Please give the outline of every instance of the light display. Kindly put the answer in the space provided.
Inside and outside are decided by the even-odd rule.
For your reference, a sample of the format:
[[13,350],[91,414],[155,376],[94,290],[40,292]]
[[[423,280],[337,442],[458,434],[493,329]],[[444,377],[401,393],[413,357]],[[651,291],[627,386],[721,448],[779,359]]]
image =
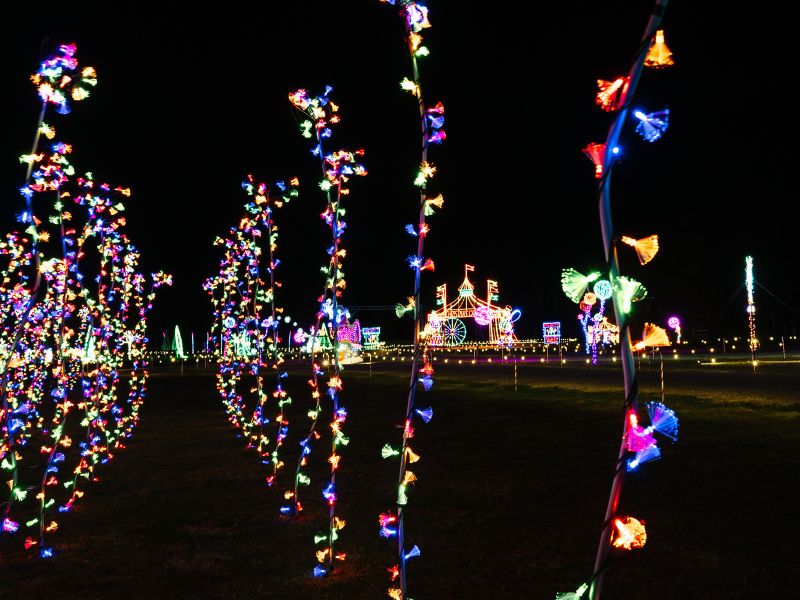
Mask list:
[[643,265],[648,263],[657,253],[659,248],[658,237],[657,235],[652,235],[645,238],[639,239],[638,240],[627,236],[622,236],[620,239],[621,242],[634,248],[640,263]]
[[[410,379],[403,427],[402,446],[399,457],[398,491],[396,501],[396,514],[389,517],[396,526],[392,528],[397,539],[397,563],[389,568],[390,578],[389,596],[395,600],[407,600],[406,560],[419,554],[418,548],[407,553],[405,543],[405,506],[408,501],[408,485],[418,478],[406,467],[418,457],[411,450],[408,443],[414,432],[413,421],[416,414],[415,402],[418,385],[429,391],[432,384],[433,367],[430,357],[430,339],[422,330],[421,318],[423,314],[420,295],[422,267],[434,264],[423,256],[424,240],[431,231],[425,217],[430,216],[444,204],[442,195],[428,197],[428,186],[437,169],[428,160],[428,146],[439,144],[446,139],[444,128],[444,107],[440,102],[431,107],[426,105],[420,82],[418,58],[429,56],[430,50],[422,44],[423,38],[421,32],[431,26],[428,17],[428,8],[423,3],[404,0],[382,0],[388,4],[397,5],[404,20],[414,81],[405,78],[402,87],[412,93],[418,106],[421,132],[421,149],[420,168],[413,182],[419,189],[419,201],[418,222],[409,233],[417,239],[416,254],[410,262],[414,273],[414,292],[407,305],[397,305],[398,316],[411,312],[414,318],[414,336]],[[454,341],[462,336],[463,322],[452,320],[436,329]],[[390,529],[381,527],[381,536]]]
[[[298,196],[298,180],[280,181],[270,185],[256,181],[251,174],[240,184],[248,198],[241,218],[236,226],[230,227],[226,237],[217,237],[213,244],[223,249],[219,273],[207,279],[203,285],[213,305],[212,333],[219,342],[217,386],[230,422],[247,442],[247,447],[256,450],[263,464],[271,466],[265,482],[271,486],[283,465],[278,452],[288,432],[288,423],[283,409],[293,401],[284,388],[285,370],[279,335],[280,315],[284,310],[276,304],[276,290],[281,286],[275,276],[281,261],[277,258],[278,227],[274,219],[274,210]],[[265,367],[274,372],[275,382],[271,392],[267,390],[262,371]],[[271,440],[267,426],[273,421],[267,413],[274,410],[278,413],[274,418],[274,443],[270,449]],[[255,385],[242,385],[245,376],[254,378]],[[271,398],[276,407],[268,406]]]
[[343,310],[344,318],[340,322],[337,334],[337,341],[336,350],[339,361],[343,364],[352,364],[363,360],[360,355],[363,347],[362,342],[362,329],[360,323],[357,319],[351,323],[349,319],[351,314],[345,309]]
[[593,272],[588,275],[583,275],[574,269],[569,268],[562,270],[561,281],[562,289],[569,299],[576,303],[580,303],[590,283],[595,281],[601,276],[600,272]]
[[544,344],[552,344],[556,345],[560,344],[561,338],[561,322],[543,322],[543,338]]
[[97,75],[94,67],[85,67],[79,70],[79,64],[75,56],[77,48],[74,43],[60,45],[57,53],[43,61],[39,70],[31,76],[31,81],[36,85],[38,94],[45,104],[54,104],[60,114],[68,114],[71,110],[69,102],[82,100],[89,96],[89,88],[97,85]]
[[[350,443],[342,428],[349,412],[340,403],[343,385],[338,347],[340,327],[347,324],[348,315],[338,302],[346,285],[341,264],[347,253],[340,243],[347,224],[342,220],[345,212],[341,205],[342,198],[350,193],[347,184],[351,177],[367,175],[367,170],[358,162],[364,154],[363,150],[350,151],[340,150],[326,155],[322,141],[331,137],[330,125],[339,123],[338,106],[328,98],[333,88],[327,85],[322,95],[311,97],[303,88],[289,94],[289,101],[303,117],[300,128],[304,136],[317,142],[310,152],[319,158],[323,177],[319,188],[325,193],[326,205],[321,217],[331,232],[331,245],[327,248],[328,264],[321,269],[325,276],[323,292],[317,299],[319,306],[313,332],[311,361],[312,373],[309,383],[314,406],[308,413],[311,423],[309,433],[300,444],[301,450],[295,473],[294,487],[283,495],[291,503],[281,508],[281,513],[288,516],[296,515],[303,509],[299,497],[301,485],[310,485],[310,478],[302,469],[307,465],[312,448],[312,441],[320,438],[317,427],[322,410],[322,395],[320,377],[324,375],[315,352],[315,339],[323,332],[330,338],[334,351],[325,392],[331,403],[331,432],[330,477],[321,494],[329,507],[326,531],[314,537],[315,544],[325,544],[315,552],[318,563],[313,570],[314,576],[326,576],[333,572],[336,560],[344,560],[347,554],[335,551],[335,544],[345,523],[336,513],[338,495],[336,475],[341,463],[340,447]],[[348,336],[353,335],[349,329],[344,329]]]
[[638,520],[632,517],[626,517],[623,519],[618,518],[614,520],[615,533],[613,543],[614,547],[630,550],[634,548],[640,548],[645,545],[647,538],[644,522]]
[[652,68],[663,68],[674,65],[674,61],[672,57],[672,53],[667,46],[665,42],[663,30],[657,30],[655,37],[649,49],[644,62],[644,66]]
[[606,144],[594,143],[589,143],[589,144],[582,149],[583,152],[592,162],[595,167],[595,178],[599,179],[603,176],[606,151]]
[[663,110],[647,114],[641,111],[637,110],[633,112],[634,117],[638,119],[639,123],[636,128],[636,132],[640,134],[646,141],[653,142],[661,138],[668,126],[669,109]]
[[486,299],[478,297],[474,292],[474,286],[467,274],[475,269],[472,265],[465,265],[465,277],[458,289],[458,295],[448,304],[446,283],[437,287],[436,304],[441,307],[428,314],[423,336],[429,345],[434,347],[462,345],[466,340],[467,329],[463,319],[473,319],[478,326],[488,326],[489,343],[499,345],[508,345],[516,341],[513,324],[519,317],[521,313],[510,306],[501,307],[495,304],[499,298],[499,287],[497,281],[487,280],[487,290]]
[[[639,424],[634,418],[638,403],[638,385],[631,339],[629,315],[633,304],[646,296],[647,291],[643,285],[632,278],[620,275],[616,244],[621,241],[634,247],[641,262],[645,263],[652,258],[654,244],[642,244],[630,238],[623,240],[616,236],[612,221],[611,192],[611,172],[617,163],[616,158],[620,155],[618,143],[625,126],[633,116],[636,131],[649,142],[659,139],[668,125],[668,112],[648,113],[633,109],[633,100],[646,61],[649,66],[666,66],[668,55],[658,28],[665,12],[667,0],[655,0],[639,46],[625,80],[612,104],[616,108],[604,143],[591,143],[582,150],[592,161],[598,181],[598,204],[604,254],[608,265],[608,274],[619,331],[621,360],[623,369],[625,418],[622,441],[617,456],[616,465],[588,591],[588,600],[598,600],[601,595],[610,548],[624,538],[623,546],[631,547],[644,542],[644,529],[638,530],[632,520],[619,517],[617,511],[626,477],[633,460],[638,460],[637,464],[661,454],[646,438],[640,443],[633,442]],[[578,290],[562,285],[566,293],[577,303]]]
[[641,283],[631,278],[624,276],[618,276],[613,279],[613,285],[619,311],[624,314],[629,314],[632,308],[632,303],[639,301],[647,296],[647,290]]
[[[565,295],[579,305],[580,311],[578,318],[584,338],[584,346],[586,353],[591,355],[592,364],[597,364],[598,345],[610,345],[618,342],[618,330],[616,326],[609,322],[605,314],[606,302],[613,296],[613,287],[609,281],[600,279],[600,272],[593,272],[588,275],[584,275],[572,268],[562,269],[561,285]],[[587,291],[591,283],[593,291]],[[596,305],[597,309],[593,315],[592,310]]]
[[378,348],[385,343],[380,341],[381,329],[380,327],[362,327],[361,331],[363,338],[363,347],[370,350]]
[[185,352],[183,344],[182,337],[179,327],[176,324],[174,332],[171,350],[175,353],[175,357],[182,360],[188,358],[188,356]]
[[671,329],[675,331],[676,335],[676,344],[680,344],[682,332],[681,331],[681,324],[680,319],[676,316],[672,316],[668,318],[667,324]]
[[754,287],[753,260],[752,256],[747,256],[745,260],[746,265],[745,276],[745,281],[747,292],[747,308],[749,332],[749,346],[753,363],[755,364],[755,354],[758,344],[758,340],[756,335],[755,314],[756,310],[754,300]]
[[596,104],[606,111],[611,112],[616,110],[619,97],[627,91],[628,78],[624,77],[619,77],[613,81],[597,80],[597,84],[599,89],[596,98]]
[[626,416],[626,428],[623,438],[623,444],[627,452],[634,454],[626,460],[626,471],[634,471],[642,464],[659,459],[662,456],[653,433],[657,432],[673,441],[677,441],[678,427],[678,419],[673,411],[660,402],[651,402],[646,405],[651,425],[645,428],[639,425],[638,415],[635,409],[628,409]]
[[[159,286],[172,284],[170,275],[153,273],[150,280],[139,270],[139,254],[123,231],[126,221],[120,196],[129,197],[131,190],[96,181],[90,174],[77,178],[70,157],[73,146],[55,141],[46,151],[37,151],[41,135],[52,141],[56,136],[55,128],[43,122],[47,106],[53,103],[63,115],[69,112],[69,100],[81,100],[88,95],[83,85],[95,86],[96,75],[90,66],[78,72],[75,44],[66,44],[42,63],[42,68],[32,79],[44,103],[32,152],[23,161],[27,166],[26,182],[21,191],[27,206],[19,218],[26,231],[7,233],[0,243],[0,351],[2,408],[0,412],[0,465],[8,491],[2,514],[2,535],[24,535],[23,547],[46,559],[57,555],[48,535],[58,531],[61,514],[71,511],[90,483],[100,481],[101,466],[110,462],[132,434],[138,422],[148,376],[145,354],[147,317]],[[35,207],[33,200],[46,197],[52,198],[51,208]],[[119,369],[129,367],[130,375],[123,384]],[[79,423],[67,419],[70,413],[83,413]],[[50,211],[44,220],[36,215]]]
[[663,347],[670,346],[671,343],[667,334],[666,330],[652,323],[645,323],[642,340],[633,345],[633,350],[642,350],[648,347]]
[[556,600],[580,600],[589,588],[588,584],[583,583],[575,592],[556,593]]

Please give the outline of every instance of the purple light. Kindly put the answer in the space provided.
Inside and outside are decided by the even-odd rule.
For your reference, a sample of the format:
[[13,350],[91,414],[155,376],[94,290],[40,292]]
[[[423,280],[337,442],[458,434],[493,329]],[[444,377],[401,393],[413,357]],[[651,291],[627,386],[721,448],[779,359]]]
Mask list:
[[483,326],[489,325],[493,318],[493,313],[492,309],[486,306],[481,306],[476,308],[474,314],[474,319],[477,324]]

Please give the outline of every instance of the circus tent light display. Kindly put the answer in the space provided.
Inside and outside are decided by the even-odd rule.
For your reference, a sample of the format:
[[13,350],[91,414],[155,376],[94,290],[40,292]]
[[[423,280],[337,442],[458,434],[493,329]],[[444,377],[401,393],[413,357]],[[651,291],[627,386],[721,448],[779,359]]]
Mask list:
[[487,280],[487,290],[485,299],[478,297],[475,293],[475,287],[468,277],[468,273],[474,270],[474,266],[466,264],[465,269],[465,277],[458,289],[458,296],[448,304],[447,285],[443,284],[437,287],[436,300],[438,308],[428,314],[425,329],[425,335],[430,346],[457,346],[465,342],[467,335],[467,327],[463,319],[473,319],[478,326],[484,327],[488,326],[489,343],[499,345],[509,345],[516,341],[513,324],[521,315],[520,311],[509,306],[502,307],[495,304],[499,298],[499,289],[497,281]]

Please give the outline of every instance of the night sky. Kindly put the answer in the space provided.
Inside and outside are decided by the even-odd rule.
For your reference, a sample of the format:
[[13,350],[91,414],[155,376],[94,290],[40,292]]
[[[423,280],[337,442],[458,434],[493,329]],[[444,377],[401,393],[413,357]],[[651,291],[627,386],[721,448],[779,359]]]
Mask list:
[[[77,42],[80,63],[98,69],[99,87],[68,116],[49,113],[61,140],[74,144],[73,162],[79,172],[92,171],[98,179],[134,189],[128,205],[128,234],[141,251],[146,269],[172,272],[176,285],[162,292],[151,315],[151,341],[176,324],[201,336],[210,326],[211,305],[200,284],[216,270],[220,254],[211,241],[238,220],[245,197],[239,184],[248,172],[265,181],[299,176],[301,197],[278,211],[281,302],[299,324],[311,323],[323,282],[319,267],[327,261],[328,230],[318,216],[324,208],[324,194],[318,189],[319,163],[300,134],[286,93],[303,86],[316,95],[329,83],[343,116],[328,147],[364,148],[369,176],[352,180],[345,235],[347,288],[343,299],[365,326],[382,325],[390,342],[411,339],[411,321],[398,322],[392,311],[354,310],[361,306],[392,306],[412,293],[413,275],[405,260],[416,248],[403,226],[416,220],[418,193],[411,183],[419,162],[417,104],[398,84],[411,73],[402,20],[395,9],[374,0],[333,3],[311,2],[220,3],[212,11],[122,2],[84,13],[72,5],[47,11],[44,4],[29,5],[26,18],[4,19],[1,42],[5,123],[0,168],[5,207],[0,216],[3,232],[15,227],[25,169],[16,158],[28,152],[40,104],[28,76],[37,69],[44,49],[62,42]],[[500,300],[524,311],[517,330],[521,338],[541,335],[541,320],[564,320],[566,334],[577,335],[576,307],[560,292],[560,269],[571,266],[585,272],[604,266],[593,167],[580,151],[589,141],[603,142],[612,117],[595,106],[596,81],[626,74],[653,3],[628,0],[474,5],[430,0],[431,28],[423,33],[432,55],[420,60],[425,101],[445,103],[447,141],[428,156],[440,171],[428,190],[445,194],[445,208],[432,218],[425,254],[436,261],[436,273],[426,276],[425,304],[432,306],[434,286],[446,281],[452,294],[462,279],[464,262],[476,266],[473,280],[483,295],[487,277],[500,282]],[[646,70],[637,90],[637,105],[649,112],[670,107],[670,126],[662,140],[648,145],[628,125],[622,136],[623,157],[613,172],[613,200],[616,231],[636,237],[659,233],[662,251],[643,269],[622,247],[622,271],[642,281],[651,293],[635,310],[634,330],[647,319],[663,324],[669,313],[703,320],[713,335],[745,334],[744,256],[752,253],[760,288],[755,290],[761,334],[792,333],[798,322],[798,279],[788,276],[798,230],[797,209],[788,192],[795,173],[793,98],[787,90],[796,71],[789,20],[772,11],[679,0],[669,5],[662,25],[677,65],[662,71]]]

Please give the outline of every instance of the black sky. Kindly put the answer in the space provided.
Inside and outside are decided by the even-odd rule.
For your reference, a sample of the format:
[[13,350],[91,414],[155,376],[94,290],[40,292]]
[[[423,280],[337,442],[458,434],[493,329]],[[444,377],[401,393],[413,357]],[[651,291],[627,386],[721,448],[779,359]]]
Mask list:
[[[405,261],[416,243],[402,229],[416,218],[417,194],[411,183],[418,160],[418,119],[414,100],[399,89],[399,80],[412,74],[397,10],[376,0],[337,3],[223,3],[206,12],[193,5],[126,3],[69,12],[31,5],[25,18],[6,19],[2,27],[5,120],[0,177],[6,200],[0,221],[7,231],[23,204],[16,191],[25,174],[16,157],[28,152],[39,105],[28,75],[39,66],[42,45],[75,41],[81,63],[97,67],[100,85],[70,116],[50,116],[60,138],[75,145],[72,164],[114,184],[132,187],[127,228],[148,269],[163,268],[175,275],[175,287],[161,294],[151,317],[151,340],[169,325],[201,333],[209,327],[211,308],[200,283],[215,271],[219,256],[210,242],[236,221],[245,198],[238,184],[249,171],[264,181],[299,176],[302,196],[279,211],[282,296],[287,313],[303,324],[311,321],[320,287],[328,232],[318,217],[325,201],[317,186],[319,166],[299,132],[285,95],[300,86],[317,93],[328,83],[343,115],[330,147],[365,148],[369,176],[353,181],[348,212],[346,306],[393,305],[411,292],[412,274]],[[479,293],[488,277],[500,281],[501,302],[522,308],[521,337],[540,335],[541,320],[562,320],[575,330],[575,306],[561,294],[559,279],[561,268],[600,269],[603,260],[592,165],[580,152],[589,141],[604,141],[611,117],[594,106],[595,81],[625,74],[646,22],[651,2],[632,1],[472,4],[430,0],[431,28],[424,33],[431,55],[420,63],[427,102],[445,102],[447,142],[430,153],[440,172],[431,189],[445,194],[445,209],[432,218],[425,253],[436,261],[436,273],[426,278],[430,305],[434,285],[446,281],[453,290],[460,282],[465,262],[475,265]],[[624,157],[614,170],[613,201],[617,231],[637,237],[659,233],[662,252],[645,268],[624,255],[622,269],[647,285],[651,296],[637,309],[636,320],[663,322],[668,314],[703,318],[716,334],[745,333],[743,283],[744,255],[754,254],[757,280],[792,310],[758,289],[759,319],[767,333],[797,326],[799,285],[790,275],[798,227],[794,173],[791,80],[795,72],[789,20],[755,6],[744,12],[714,4],[676,1],[669,6],[662,26],[677,63],[671,70],[644,72],[636,98],[646,112],[670,107],[670,127],[662,140],[648,145],[627,126],[622,139]],[[410,338],[411,322],[397,323],[391,312],[360,312],[361,325],[383,325],[394,341]]]

